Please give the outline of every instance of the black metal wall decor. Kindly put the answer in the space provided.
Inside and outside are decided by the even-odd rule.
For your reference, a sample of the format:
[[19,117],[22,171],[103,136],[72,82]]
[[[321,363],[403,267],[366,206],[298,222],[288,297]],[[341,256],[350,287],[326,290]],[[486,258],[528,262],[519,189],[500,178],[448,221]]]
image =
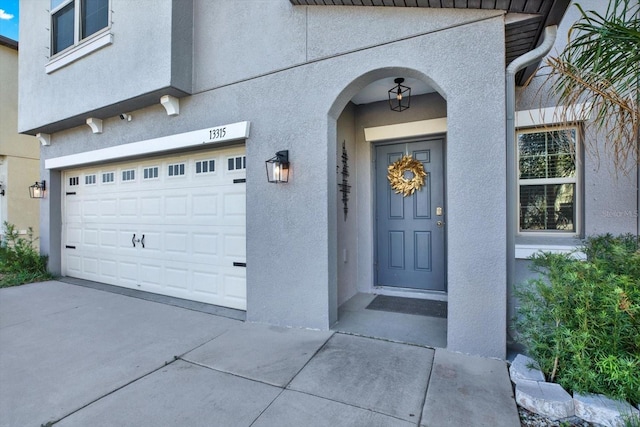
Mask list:
[[349,172],[348,167],[348,156],[345,141],[343,141],[342,148],[342,182],[338,185],[342,194],[343,209],[344,215],[345,222],[347,218],[349,195],[351,186],[348,183]]

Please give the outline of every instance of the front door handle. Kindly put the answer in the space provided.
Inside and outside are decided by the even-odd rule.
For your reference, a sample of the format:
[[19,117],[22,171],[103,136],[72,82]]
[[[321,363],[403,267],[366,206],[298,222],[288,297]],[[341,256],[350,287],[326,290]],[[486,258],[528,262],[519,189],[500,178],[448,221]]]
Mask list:
[[436,222],[437,227],[442,228],[445,224],[445,222],[440,220]]

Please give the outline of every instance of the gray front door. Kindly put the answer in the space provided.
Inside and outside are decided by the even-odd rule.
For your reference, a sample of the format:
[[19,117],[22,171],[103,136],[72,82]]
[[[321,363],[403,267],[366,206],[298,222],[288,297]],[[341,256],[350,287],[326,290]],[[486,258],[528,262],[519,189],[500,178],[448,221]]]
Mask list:
[[[377,286],[385,286],[440,291],[445,291],[445,253],[443,139],[404,143],[376,145],[376,196]],[[395,193],[387,178],[388,166],[400,159],[406,153],[412,154],[413,158],[421,162],[427,174],[424,187],[407,197]]]

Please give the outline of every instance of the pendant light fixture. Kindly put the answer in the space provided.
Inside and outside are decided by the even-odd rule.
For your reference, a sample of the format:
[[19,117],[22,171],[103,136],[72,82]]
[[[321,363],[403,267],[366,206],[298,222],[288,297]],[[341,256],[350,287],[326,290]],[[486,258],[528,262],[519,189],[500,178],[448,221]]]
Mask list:
[[410,87],[402,85],[405,79],[403,78],[397,78],[393,81],[397,84],[393,88],[388,91],[388,94],[390,109],[394,111],[401,112],[409,108],[410,107],[411,89]]

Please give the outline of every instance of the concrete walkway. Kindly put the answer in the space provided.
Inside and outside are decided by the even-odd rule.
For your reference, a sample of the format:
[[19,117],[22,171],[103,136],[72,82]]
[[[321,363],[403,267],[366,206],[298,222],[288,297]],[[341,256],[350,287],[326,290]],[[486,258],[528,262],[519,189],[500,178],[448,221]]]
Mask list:
[[451,353],[446,351],[330,332],[279,328],[249,323],[159,303],[55,281],[0,290],[0,426],[233,426],[430,426],[467,426],[516,427],[520,425],[505,362]]

